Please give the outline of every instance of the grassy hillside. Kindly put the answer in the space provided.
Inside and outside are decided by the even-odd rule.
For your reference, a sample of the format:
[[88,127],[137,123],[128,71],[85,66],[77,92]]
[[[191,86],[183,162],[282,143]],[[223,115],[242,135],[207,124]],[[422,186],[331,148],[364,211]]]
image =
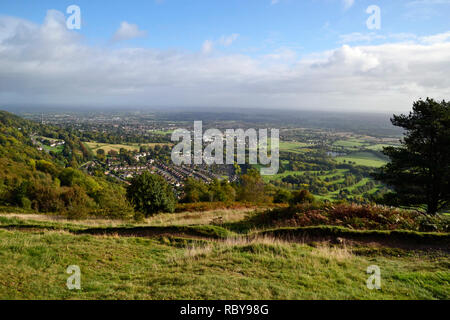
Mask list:
[[[79,163],[87,159],[89,153],[78,139],[63,130],[37,124],[0,110],[0,205],[24,210],[47,213],[52,212],[64,213],[73,217],[80,217],[88,214],[115,217],[130,216],[132,210],[125,200],[125,189],[120,185],[112,183],[103,178],[89,176],[78,169]],[[65,144],[59,152],[42,151],[38,150],[38,145],[34,139],[39,136],[48,136],[54,139],[64,140]]]
[[[109,236],[75,235],[60,231],[49,231],[45,233],[37,231],[22,232],[11,230],[0,230],[0,299],[450,299],[450,276],[449,269],[450,261],[447,255],[386,249],[333,247],[319,245],[315,247],[300,243],[289,243],[265,237],[248,240],[231,239],[217,242],[180,241],[175,238],[144,239],[131,237]],[[65,286],[68,275],[65,271],[69,265],[79,265],[82,273],[82,291],[70,291]],[[382,290],[369,290],[366,286],[366,268],[371,265],[379,265],[382,273]]]

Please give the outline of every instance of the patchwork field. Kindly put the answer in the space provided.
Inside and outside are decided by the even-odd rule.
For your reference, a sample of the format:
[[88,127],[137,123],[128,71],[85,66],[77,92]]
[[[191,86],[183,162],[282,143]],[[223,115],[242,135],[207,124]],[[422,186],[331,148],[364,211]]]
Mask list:
[[343,140],[339,140],[333,143],[333,146],[344,147],[349,148],[353,148],[366,146],[371,144],[361,139],[356,139],[352,138],[352,139]]
[[348,162],[352,162],[358,165],[372,167],[380,167],[386,164],[387,162],[386,160],[376,156],[375,154],[368,152],[355,152],[345,156],[340,156],[335,158],[337,161],[343,163],[344,161],[348,163]]
[[308,151],[309,144],[301,142],[287,141],[280,141],[279,144],[280,152],[285,152],[302,153]]

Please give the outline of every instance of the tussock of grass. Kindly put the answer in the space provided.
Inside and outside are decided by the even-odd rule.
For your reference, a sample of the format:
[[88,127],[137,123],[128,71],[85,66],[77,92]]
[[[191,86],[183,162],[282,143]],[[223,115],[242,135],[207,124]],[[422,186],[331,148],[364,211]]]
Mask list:
[[[293,244],[269,237],[237,238],[179,246],[156,239],[113,237],[94,237],[90,235],[76,235],[59,231],[39,232],[24,232],[0,229],[0,299],[449,299],[449,256],[445,255],[438,259],[424,255],[419,258],[414,256],[388,257],[378,255],[358,256],[351,253],[349,249],[324,247],[313,248],[304,244]],[[65,271],[68,265],[79,265],[82,273],[82,291],[68,291],[65,285],[68,276]],[[366,267],[374,264],[380,266],[382,273],[382,290],[367,290],[365,283],[367,279]]]
[[353,254],[351,250],[351,249],[348,248],[344,246],[345,247],[332,247],[325,245],[320,245],[311,252],[312,255],[320,257],[329,259],[333,259],[339,262],[341,262],[349,260],[353,258]]
[[295,228],[291,227],[271,229],[259,232],[258,234],[272,236],[278,238],[289,239],[293,239],[301,237],[305,238],[312,237],[340,237],[358,240],[370,239],[374,240],[405,241],[411,242],[411,244],[420,244],[424,245],[429,244],[440,244],[445,247],[450,246],[450,233],[429,233],[404,230],[394,230],[390,231],[384,230],[355,230],[342,227],[330,226],[318,226],[314,227],[303,227]]
[[[129,222],[92,220],[70,221],[42,216],[17,214],[0,217],[0,299],[283,299],[450,299],[450,263],[449,252],[450,234],[442,232],[419,232],[414,229],[398,230],[403,223],[409,223],[409,216],[398,218],[398,212],[381,209],[373,212],[366,207],[348,207],[329,208],[328,222],[336,218],[342,219],[340,224],[332,226],[318,224],[324,216],[322,211],[277,209],[261,213],[252,209],[222,210],[159,215],[134,225]],[[79,265],[82,272],[82,291],[69,291],[65,286],[67,278],[66,269],[69,265]],[[368,290],[366,286],[367,275],[366,270],[369,265],[378,265],[382,272],[382,290]],[[300,212],[295,221],[310,221],[312,225],[285,226],[275,223],[274,217],[283,222]],[[393,241],[426,249],[419,251],[389,247]],[[384,222],[396,228],[385,230],[367,230],[368,226]],[[381,247],[364,246],[364,241],[377,241]],[[332,241],[342,238],[338,245],[328,245],[328,239]],[[222,217],[220,225],[214,222],[218,217]],[[362,240],[355,244],[347,241]]]
[[181,235],[204,238],[219,239],[228,237],[233,235],[233,233],[226,229],[218,226],[206,225],[202,225],[198,226],[141,226],[135,227],[131,226],[127,227],[104,227],[83,229],[76,232],[82,234],[104,235],[119,234],[122,236],[154,236],[169,235],[177,236]]

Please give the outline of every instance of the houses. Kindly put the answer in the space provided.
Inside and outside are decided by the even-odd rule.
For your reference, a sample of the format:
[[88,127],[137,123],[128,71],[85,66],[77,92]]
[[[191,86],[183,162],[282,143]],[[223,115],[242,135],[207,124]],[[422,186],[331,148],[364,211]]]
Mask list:
[[65,141],[61,140],[59,141],[54,141],[50,143],[50,147],[56,147],[60,146],[65,145]]
[[[149,171],[155,174],[162,176],[165,180],[176,188],[184,186],[184,181],[188,178],[195,178],[203,181],[207,183],[211,182],[216,176],[208,171],[208,170],[186,166],[178,166],[171,164],[165,163],[160,160],[151,159],[147,159],[145,163],[130,165],[118,159],[107,158],[104,174],[114,176],[121,180],[126,181],[145,171]],[[150,155],[146,153],[138,153],[133,158],[137,160]]]

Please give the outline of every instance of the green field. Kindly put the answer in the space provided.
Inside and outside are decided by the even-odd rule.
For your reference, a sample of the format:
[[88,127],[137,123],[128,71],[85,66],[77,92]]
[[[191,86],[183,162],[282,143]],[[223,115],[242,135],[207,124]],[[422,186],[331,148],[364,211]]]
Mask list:
[[[263,180],[266,182],[268,182],[272,180],[280,180],[285,177],[291,175],[301,174],[304,172],[298,171],[286,171],[284,172],[279,174],[266,176],[262,176]],[[254,166],[258,168],[260,167],[256,166]]]
[[339,140],[333,143],[333,146],[342,147],[346,147],[353,148],[365,146],[369,143],[361,139],[355,139],[351,138],[353,139],[341,140]]
[[343,163],[345,159],[346,163],[350,162],[354,162],[357,165],[372,167],[380,167],[386,164],[388,162],[387,161],[369,152],[357,152],[344,156],[340,156],[335,158],[338,162]]
[[301,142],[289,141],[280,141],[279,146],[280,152],[286,152],[301,153],[305,152],[310,145],[306,143]]
[[154,134],[165,135],[172,134],[174,130],[150,130],[150,132]]
[[47,152],[49,152],[51,151],[57,154],[62,153],[64,149],[64,146],[62,145],[54,147],[49,146],[42,144],[41,143],[41,147]]
[[[299,243],[290,243],[266,237],[250,240],[229,238],[223,241],[198,241],[168,237],[150,239],[114,235],[108,236],[76,235],[64,231],[34,230],[24,231],[0,229],[0,299],[258,299],[449,299],[450,261],[447,255],[418,253],[396,249],[381,249],[315,246]],[[367,275],[366,270],[369,265],[378,265],[382,273],[382,290],[369,290],[366,286]],[[66,286],[68,275],[65,271],[69,265],[78,265],[81,270],[81,290],[68,290]]]
[[378,151],[382,151],[384,147],[394,146],[390,144],[376,144],[374,145],[373,145],[366,147],[368,149]]
[[167,145],[167,143],[158,143],[136,144],[112,144],[93,142],[84,142],[84,144],[88,146],[95,153],[98,149],[102,149],[107,153],[112,150],[119,152],[122,148],[129,151],[139,151],[141,145],[142,146],[148,146],[153,147],[157,145],[164,146],[162,145]]

